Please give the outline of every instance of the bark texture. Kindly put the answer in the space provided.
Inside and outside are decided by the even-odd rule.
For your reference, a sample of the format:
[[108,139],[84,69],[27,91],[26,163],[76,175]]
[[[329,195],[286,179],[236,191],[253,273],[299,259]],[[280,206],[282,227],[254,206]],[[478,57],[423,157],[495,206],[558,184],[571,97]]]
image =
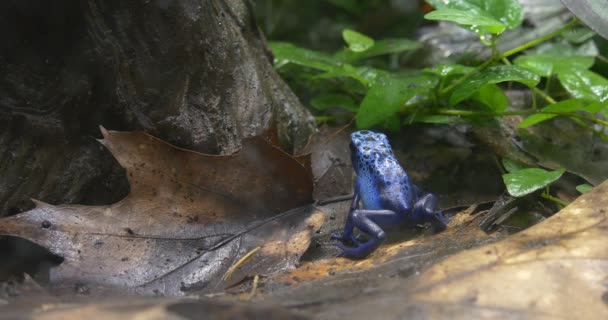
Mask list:
[[55,1],[33,0],[8,0],[0,3],[0,165],[0,216],[29,209],[29,197],[52,203],[71,203],[94,204],[114,202],[127,194],[128,187],[121,168],[94,138],[100,137],[98,125],[117,130],[143,130],[178,146],[207,153],[229,154],[239,150],[241,138],[259,134],[275,122],[282,145],[293,152],[302,149],[314,127],[314,120],[272,68],[270,55],[246,0],[71,0]]

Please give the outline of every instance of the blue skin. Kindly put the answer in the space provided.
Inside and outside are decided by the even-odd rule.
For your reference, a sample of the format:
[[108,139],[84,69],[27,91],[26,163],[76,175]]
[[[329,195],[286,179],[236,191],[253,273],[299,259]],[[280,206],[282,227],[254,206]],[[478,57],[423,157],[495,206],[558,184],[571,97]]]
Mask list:
[[[447,221],[437,206],[437,198],[432,194],[423,194],[418,187],[412,183],[407,174],[395,158],[385,134],[364,130],[351,133],[351,160],[357,176],[354,196],[344,229],[341,235],[332,234],[331,238],[340,241],[336,244],[342,251],[341,255],[359,258],[363,258],[375,251],[386,238],[383,228],[391,226],[398,226],[404,224],[412,226],[429,222],[436,233],[445,230]],[[362,238],[354,236],[353,231],[355,227],[370,238],[362,244]],[[355,246],[349,248],[343,244],[350,242]]]

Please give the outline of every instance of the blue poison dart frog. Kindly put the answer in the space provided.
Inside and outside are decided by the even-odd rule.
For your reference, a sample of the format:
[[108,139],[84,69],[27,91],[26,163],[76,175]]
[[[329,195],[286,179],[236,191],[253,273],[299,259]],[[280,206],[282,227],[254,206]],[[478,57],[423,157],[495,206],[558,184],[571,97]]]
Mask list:
[[[386,237],[383,228],[405,224],[412,226],[429,222],[436,233],[445,230],[447,221],[437,206],[437,199],[435,195],[422,193],[420,189],[412,183],[407,174],[396,159],[385,134],[365,130],[352,133],[350,146],[352,164],[357,176],[354,196],[342,235],[333,234],[330,238],[341,241],[336,245],[343,251],[339,254],[359,258],[364,258],[376,250]],[[355,227],[370,239],[362,243],[362,237],[355,237],[353,231]],[[343,244],[349,242],[355,246],[349,247]]]

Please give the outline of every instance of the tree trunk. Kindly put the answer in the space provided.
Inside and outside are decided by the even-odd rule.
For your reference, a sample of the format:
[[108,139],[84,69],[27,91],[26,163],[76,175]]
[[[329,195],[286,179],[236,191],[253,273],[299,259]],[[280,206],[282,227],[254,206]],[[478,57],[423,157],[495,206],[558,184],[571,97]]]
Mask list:
[[271,67],[271,56],[246,0],[70,0],[56,1],[34,0],[5,0],[0,2],[0,161],[0,216],[28,209],[30,197],[53,203],[101,204],[117,201],[128,192],[128,186],[119,166],[93,138],[100,137],[98,125],[117,130],[142,130],[181,147],[208,153],[231,153],[239,150],[241,138],[261,134],[273,121],[277,124],[281,143],[290,150],[300,150],[314,128],[313,119]]

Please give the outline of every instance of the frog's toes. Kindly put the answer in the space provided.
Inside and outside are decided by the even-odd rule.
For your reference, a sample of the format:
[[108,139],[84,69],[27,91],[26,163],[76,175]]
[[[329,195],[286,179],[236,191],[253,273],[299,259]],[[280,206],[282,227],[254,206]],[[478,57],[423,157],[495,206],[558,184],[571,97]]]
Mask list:
[[353,249],[348,247],[339,242],[335,243],[334,245],[337,247],[342,251],[334,255],[336,257],[344,257],[346,256],[348,251]]
[[330,239],[333,240],[337,240],[341,242],[344,242],[345,239],[344,238],[341,234],[332,233],[330,236]]

